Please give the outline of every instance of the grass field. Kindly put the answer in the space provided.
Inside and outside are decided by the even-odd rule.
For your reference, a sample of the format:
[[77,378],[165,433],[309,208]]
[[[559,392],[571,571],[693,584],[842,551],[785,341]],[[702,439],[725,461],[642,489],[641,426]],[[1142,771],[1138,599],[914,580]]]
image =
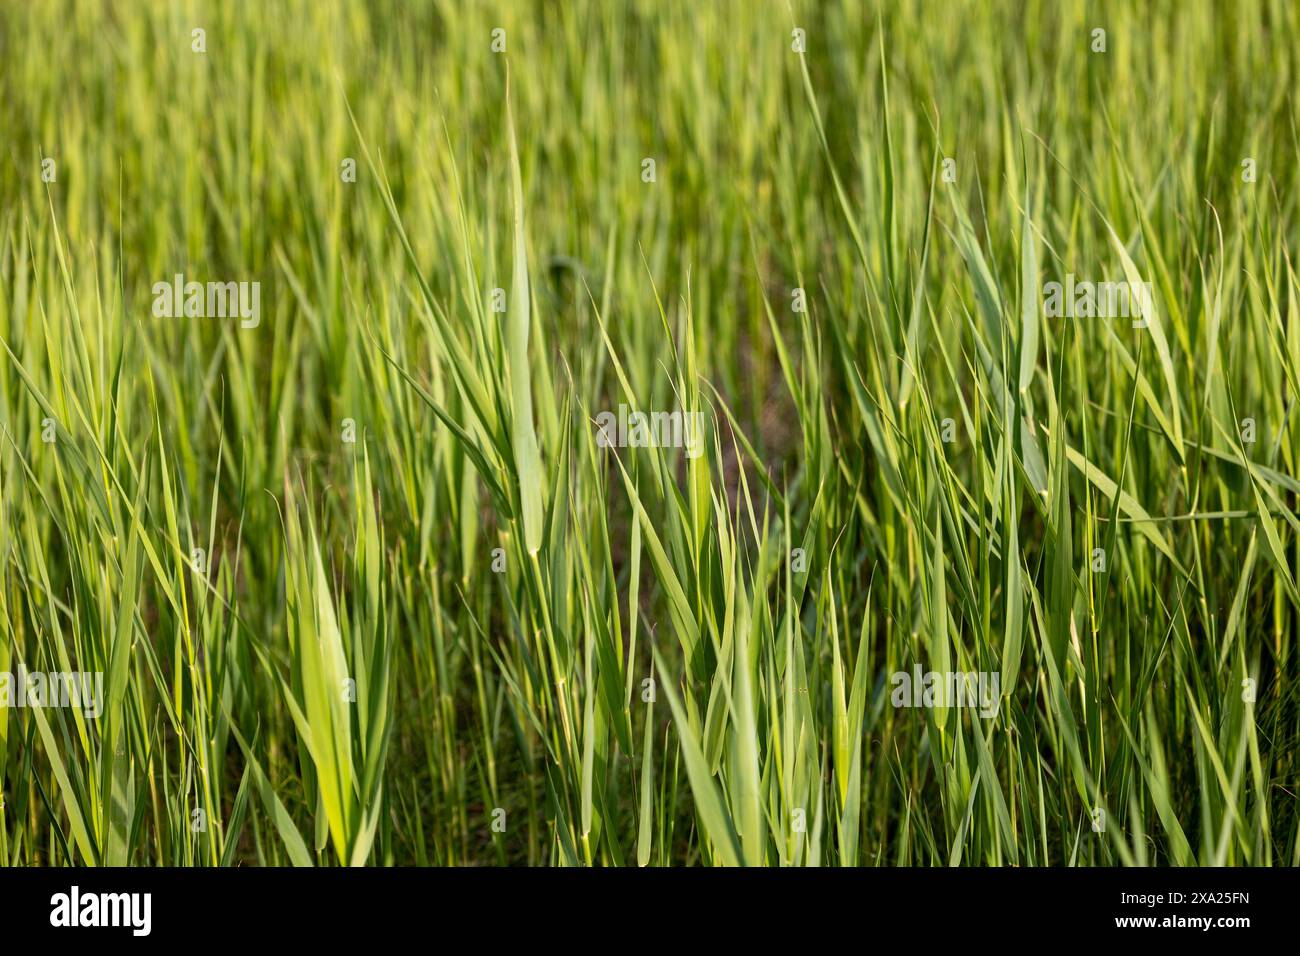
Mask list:
[[[1300,421],[1298,7],[1289,0],[1151,3],[719,0],[138,2],[34,0],[0,3],[0,665],[0,857],[10,865],[1295,865],[1299,862]],[[1061,316],[1046,303],[1048,285],[1098,287],[1097,302]],[[83,706],[55,706],[55,675],[80,675]],[[1104,314],[1102,283],[1134,290],[1129,314]],[[929,689],[968,674],[980,705]]]

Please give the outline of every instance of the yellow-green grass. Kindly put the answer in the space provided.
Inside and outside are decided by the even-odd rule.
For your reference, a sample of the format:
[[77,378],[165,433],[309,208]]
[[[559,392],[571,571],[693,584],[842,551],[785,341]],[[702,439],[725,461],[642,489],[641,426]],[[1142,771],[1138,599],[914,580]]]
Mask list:
[[[102,671],[107,703],[96,719],[75,708],[0,708],[0,861],[16,865],[496,864],[581,865],[1295,865],[1300,859],[1297,675],[1300,321],[1295,3],[859,2],[418,2],[34,0],[0,7],[0,671]],[[1045,317],[1041,287],[1068,275],[1152,285],[1148,320]],[[153,285],[174,277],[261,283],[261,320],[155,316]],[[619,407],[704,414],[704,451],[602,446],[595,418]],[[893,707],[891,674],[916,668],[998,675],[998,710]]]

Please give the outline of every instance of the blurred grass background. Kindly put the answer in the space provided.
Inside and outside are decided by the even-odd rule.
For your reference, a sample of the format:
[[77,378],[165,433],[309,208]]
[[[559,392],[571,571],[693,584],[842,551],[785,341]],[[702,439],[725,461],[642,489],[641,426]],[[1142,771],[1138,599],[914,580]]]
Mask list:
[[[419,2],[135,3],[41,0],[0,5],[0,668],[103,670],[111,703],[97,722],[72,711],[0,710],[0,857],[11,864],[1297,864],[1297,492],[1297,137],[1294,3],[953,3]],[[998,717],[890,707],[890,673],[917,665],[999,673],[1005,698]],[[1039,285],[1069,273],[1098,282],[1141,277],[1157,290],[1149,329],[1121,320],[1041,319]],[[706,411],[709,453],[597,447],[591,418],[618,406]],[[198,281],[260,281],[262,322],[153,318],[151,285],[179,273]],[[527,529],[528,494],[540,490],[540,525]]]

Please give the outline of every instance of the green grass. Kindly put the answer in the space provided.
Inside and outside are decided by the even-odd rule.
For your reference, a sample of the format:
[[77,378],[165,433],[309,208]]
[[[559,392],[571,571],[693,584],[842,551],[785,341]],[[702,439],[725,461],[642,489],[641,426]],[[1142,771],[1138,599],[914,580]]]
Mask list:
[[[609,2],[41,2],[0,5],[0,671],[102,671],[107,703],[97,720],[76,709],[0,708],[0,860],[11,865],[1197,865],[1300,864],[1298,628],[1300,291],[1294,3],[959,3]],[[1149,320],[1044,317],[1041,284],[1066,277],[1153,284]],[[260,281],[262,322],[153,316],[153,282]],[[998,675],[999,712],[891,706],[891,674],[914,668]],[[705,450],[601,447],[595,416],[619,408],[703,413]]]

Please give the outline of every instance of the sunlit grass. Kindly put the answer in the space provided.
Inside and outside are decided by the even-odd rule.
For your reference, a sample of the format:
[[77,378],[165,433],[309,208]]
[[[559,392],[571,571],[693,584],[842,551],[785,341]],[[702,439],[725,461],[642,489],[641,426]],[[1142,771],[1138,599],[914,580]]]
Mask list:
[[[1217,13],[1207,4],[897,3],[473,2],[112,3],[54,0],[0,5],[0,671],[102,671],[107,703],[97,719],[75,708],[0,708],[0,858],[9,864],[1294,865],[1300,862],[1297,674],[1300,326],[1297,250],[1296,5],[1278,0]],[[259,281],[261,320],[154,317],[151,287],[179,273],[200,282]],[[1069,275],[1152,286],[1147,319],[1044,317],[1041,287]],[[620,406],[704,416],[703,455],[675,447],[603,447],[595,418]],[[917,668],[997,675],[996,715],[960,707],[893,707],[891,675]]]

